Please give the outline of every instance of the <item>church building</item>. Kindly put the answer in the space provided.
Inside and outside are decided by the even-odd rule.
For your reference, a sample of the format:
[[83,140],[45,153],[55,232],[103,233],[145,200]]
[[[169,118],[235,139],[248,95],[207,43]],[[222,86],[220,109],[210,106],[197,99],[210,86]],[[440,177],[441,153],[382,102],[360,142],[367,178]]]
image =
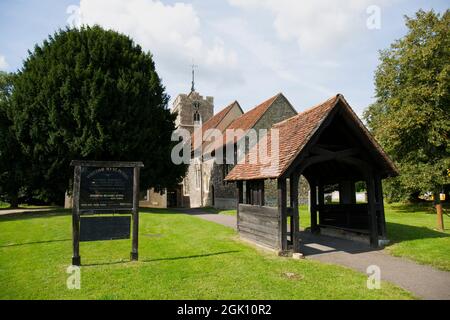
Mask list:
[[[238,102],[234,101],[214,115],[214,97],[204,97],[195,91],[193,85],[190,94],[181,94],[174,100],[172,112],[177,113],[176,127],[186,129],[193,135],[195,127],[201,127],[203,134],[209,129],[217,129],[225,136],[225,130],[241,130],[245,133],[251,129],[257,130],[264,129],[269,130],[274,124],[294,116],[297,112],[283,94],[280,93],[259,104],[245,113]],[[141,198],[140,206],[161,208],[176,207],[192,208],[205,207],[214,207],[220,209],[231,209],[236,207],[236,188],[234,183],[226,182],[225,178],[235,165],[212,159],[199,158],[191,160],[185,177],[182,182],[177,188],[167,190],[162,193],[149,189]],[[237,140],[233,146],[226,146],[225,140],[217,146],[217,141],[214,141],[214,148],[222,148],[224,157],[226,153],[225,147],[237,148]],[[206,142],[209,138],[203,135],[202,152],[211,152],[210,147]],[[273,197],[275,202],[276,197],[274,193]],[[270,200],[270,192],[267,196]]]

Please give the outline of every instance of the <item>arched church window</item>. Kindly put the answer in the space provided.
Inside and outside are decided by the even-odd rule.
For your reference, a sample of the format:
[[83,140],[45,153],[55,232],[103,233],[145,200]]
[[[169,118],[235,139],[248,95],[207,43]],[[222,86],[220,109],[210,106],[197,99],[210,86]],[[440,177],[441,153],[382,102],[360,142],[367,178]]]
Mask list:
[[199,122],[201,121],[201,117],[199,113],[197,112],[194,113],[194,117],[193,119],[194,123]]

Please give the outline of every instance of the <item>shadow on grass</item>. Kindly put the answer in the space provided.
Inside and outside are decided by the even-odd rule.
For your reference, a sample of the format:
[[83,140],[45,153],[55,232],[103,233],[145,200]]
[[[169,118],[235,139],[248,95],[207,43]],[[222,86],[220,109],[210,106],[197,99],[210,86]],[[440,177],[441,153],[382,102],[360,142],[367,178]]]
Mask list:
[[6,207],[0,207],[0,214],[2,211],[11,210],[45,210],[58,209],[58,207],[54,206],[41,206],[43,207],[37,206],[29,206],[31,207],[25,206],[20,206],[16,208]]
[[[396,211],[399,213],[412,214],[418,211],[421,211],[426,214],[431,214],[435,215],[436,214],[436,210],[432,202],[423,202],[419,203],[397,203],[388,205],[388,206],[391,210]],[[444,215],[445,214],[449,215],[450,211],[450,203],[442,203]]]
[[398,243],[403,241],[407,241],[424,239],[441,238],[445,238],[450,237],[450,235],[446,233],[437,231],[426,227],[421,227],[402,224],[387,222],[387,231],[388,239],[390,239],[392,243]]
[[177,214],[186,215],[186,214],[191,215],[212,214],[219,214],[220,211],[212,208],[174,208],[163,209],[157,208],[142,208],[142,206],[139,210],[140,213],[161,214],[169,214],[173,215]]
[[24,212],[8,214],[4,215],[0,215],[0,222],[7,221],[25,220],[29,219],[44,218],[59,216],[62,216],[71,215],[72,213],[71,209],[66,209],[58,208],[56,209],[51,209],[47,211],[39,211],[33,212],[32,210]]
[[40,241],[21,243],[16,243],[5,245],[1,245],[0,248],[4,248],[21,246],[39,244],[44,244],[48,243],[61,242],[72,241],[72,239],[58,239],[54,240],[50,240]]
[[176,209],[170,209],[150,208],[146,208],[140,207],[139,209],[139,213],[143,213],[158,214],[179,214],[183,212],[180,212]]
[[[220,255],[241,252],[237,250],[232,250],[234,251],[226,251],[206,254],[196,255],[185,256],[175,257],[162,258],[154,259],[147,259],[139,260],[139,262],[144,263],[148,263],[162,261],[172,261],[188,259],[202,258],[207,257]],[[108,262],[102,263],[82,264],[82,266],[87,267],[97,266],[110,265],[125,264],[130,262],[130,260],[121,260],[123,261]]]

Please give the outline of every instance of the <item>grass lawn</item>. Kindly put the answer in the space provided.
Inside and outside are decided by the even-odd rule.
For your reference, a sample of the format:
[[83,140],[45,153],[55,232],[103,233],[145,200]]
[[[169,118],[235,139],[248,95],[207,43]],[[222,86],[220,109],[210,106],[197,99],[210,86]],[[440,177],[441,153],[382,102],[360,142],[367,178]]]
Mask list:
[[221,209],[217,209],[210,207],[204,208],[204,211],[215,214],[220,214],[233,216],[236,215],[236,210],[234,209],[229,210]]
[[[427,264],[442,270],[450,271],[450,218],[448,215],[450,211],[447,207],[444,210],[444,220],[445,232],[440,232],[435,229],[437,224],[435,211],[431,204],[426,203],[417,205],[407,204],[385,204],[385,211],[387,226],[387,231],[388,239],[392,241],[385,249],[394,256],[406,257],[422,264]],[[310,216],[306,206],[301,206],[300,211],[301,227],[305,228],[310,226]]]
[[[450,219],[449,215],[450,211],[448,207],[444,208],[444,219],[445,233],[435,230],[437,223],[435,210],[430,203],[422,204],[385,204],[388,238],[392,243],[385,249],[395,256],[406,257],[423,264],[427,264],[446,271],[450,271]],[[310,217],[307,206],[300,206],[300,223],[302,228],[306,228],[310,226]],[[228,211],[227,214],[235,214],[235,211]]]
[[6,208],[5,209],[11,206],[9,205],[11,204],[1,201],[0,202],[0,209]]
[[450,225],[449,208],[445,209],[444,220],[445,232],[440,232],[435,229],[437,224],[435,210],[430,204],[418,205],[409,205],[396,204],[392,205],[388,205],[386,214],[388,238],[393,242],[387,249],[392,255],[410,258],[420,263],[427,264],[443,270],[450,271]]
[[188,215],[170,213],[166,210],[142,210],[140,224],[140,262],[129,262],[130,240],[81,243],[80,250],[83,265],[81,269],[81,290],[68,290],[66,286],[67,276],[66,271],[71,259],[71,217],[68,211],[61,210],[48,213],[28,214],[14,217],[0,216],[0,299],[296,299],[408,299],[413,297],[407,292],[384,282],[381,290],[367,290],[366,285],[367,276],[345,268],[323,264],[315,261],[281,258],[269,253],[260,251],[236,239],[235,230]]

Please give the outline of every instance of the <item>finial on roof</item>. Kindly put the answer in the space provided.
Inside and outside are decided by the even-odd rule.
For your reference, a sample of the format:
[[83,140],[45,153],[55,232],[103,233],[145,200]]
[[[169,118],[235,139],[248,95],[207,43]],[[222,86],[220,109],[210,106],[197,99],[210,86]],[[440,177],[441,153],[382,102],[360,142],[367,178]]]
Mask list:
[[193,63],[192,66],[192,81],[191,92],[194,92],[195,90],[195,68],[198,67],[198,66]]

